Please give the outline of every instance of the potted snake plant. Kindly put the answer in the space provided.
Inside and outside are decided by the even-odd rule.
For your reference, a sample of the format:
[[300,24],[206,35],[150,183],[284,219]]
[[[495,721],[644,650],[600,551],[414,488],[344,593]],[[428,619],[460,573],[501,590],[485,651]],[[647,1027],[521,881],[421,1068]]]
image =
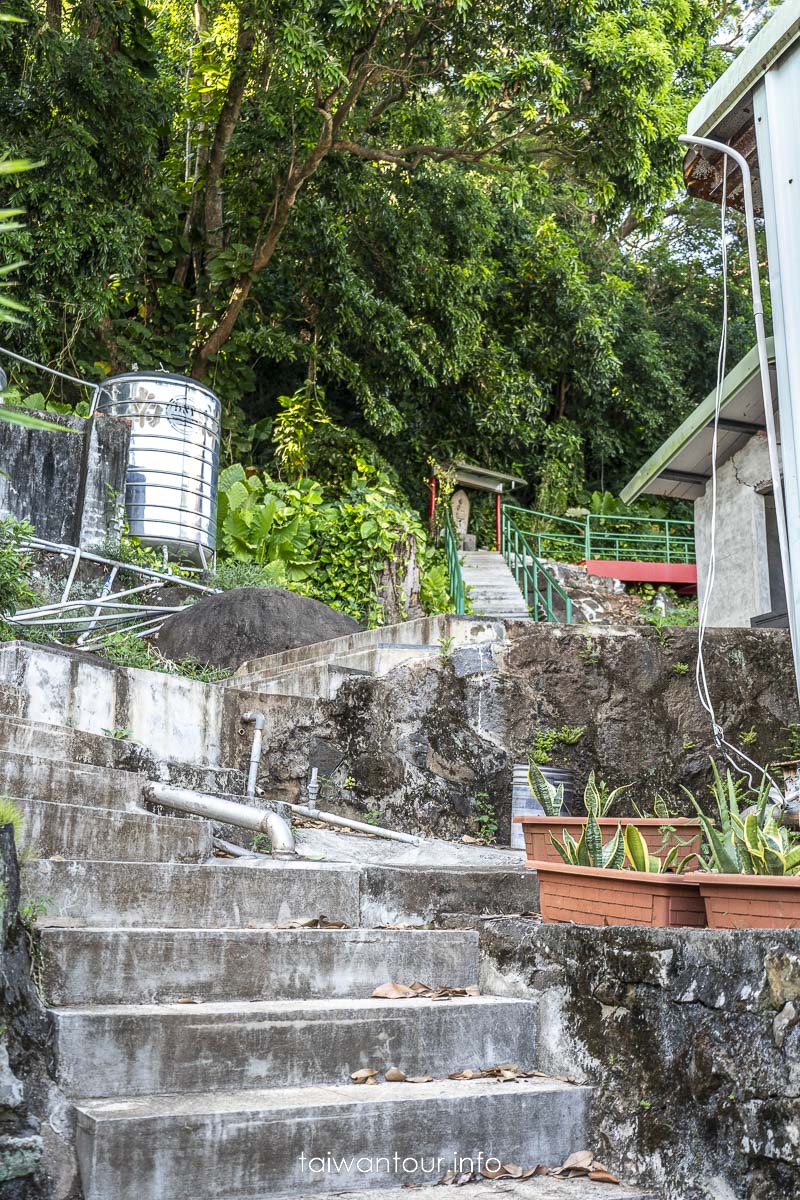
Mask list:
[[729,770],[724,781],[713,763],[714,773],[713,789],[717,810],[716,822],[704,814],[691,795],[706,837],[708,852],[702,860],[703,871],[691,872],[686,878],[696,883],[704,902],[708,927],[719,929],[800,928],[800,839],[781,823],[782,805],[773,799],[769,778],[765,776],[752,804],[744,808],[740,790]]
[[678,845],[671,847],[663,858],[651,853],[644,834],[633,824],[623,828],[619,821],[611,838],[604,843],[598,819],[590,813],[578,841],[565,829],[562,842],[551,838],[560,861],[537,861],[531,864],[537,871],[540,894],[540,910],[544,921],[599,925],[641,925],[663,927],[705,925],[705,910],[697,884],[680,872],[694,857],[693,853],[681,859]]
[[[525,840],[526,864],[529,868],[536,862],[559,862],[560,858],[553,841],[554,836],[567,832],[578,839],[589,815],[595,817],[603,836],[612,834],[620,819],[608,815],[618,799],[631,785],[609,789],[603,782],[597,783],[594,771],[589,774],[583,799],[587,817],[565,817],[560,815],[563,798],[562,787],[553,787],[533,760],[529,758],[529,786],[545,815],[522,815],[514,819],[522,826]],[[655,856],[667,855],[674,846],[682,854],[700,855],[702,836],[699,819],[672,817],[662,797],[656,797],[653,816],[639,815],[621,818],[627,826],[635,826],[647,838]]]

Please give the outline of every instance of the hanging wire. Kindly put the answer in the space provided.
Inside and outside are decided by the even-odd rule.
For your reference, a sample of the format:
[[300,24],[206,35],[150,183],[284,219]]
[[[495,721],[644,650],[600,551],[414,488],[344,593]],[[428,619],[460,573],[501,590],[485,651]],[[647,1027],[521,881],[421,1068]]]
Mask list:
[[724,389],[728,342],[728,248],[726,224],[727,216],[727,188],[728,156],[724,155],[721,213],[721,249],[723,296],[722,324],[718,355],[711,457],[711,517],[708,566],[704,582],[703,597],[698,616],[698,634],[695,678],[699,701],[710,719],[715,747],[737,774],[745,778],[751,791],[759,790],[754,783],[754,773],[762,782],[767,779],[783,801],[783,794],[768,770],[726,739],[724,730],[717,719],[708,683],[704,653],[704,644],[711,598],[716,578],[717,478],[718,437],[719,425]]

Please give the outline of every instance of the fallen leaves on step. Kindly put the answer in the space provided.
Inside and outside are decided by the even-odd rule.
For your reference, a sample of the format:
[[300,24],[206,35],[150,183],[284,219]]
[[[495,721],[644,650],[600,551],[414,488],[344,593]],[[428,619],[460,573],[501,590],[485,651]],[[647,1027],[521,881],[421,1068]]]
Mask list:
[[277,923],[273,927],[277,929],[301,929],[305,928],[326,929],[344,929],[350,927],[344,922],[331,920],[321,913],[318,917],[297,918],[284,922]]
[[559,1177],[572,1178],[585,1177],[592,1181],[620,1184],[620,1180],[601,1162],[595,1159],[593,1151],[583,1150],[571,1154],[560,1167],[553,1170],[551,1174]]
[[[440,1181],[442,1185],[459,1186],[484,1179],[495,1180],[511,1179],[516,1180],[526,1180],[534,1177],[547,1176],[566,1178],[586,1178],[593,1181],[617,1184],[621,1182],[604,1165],[595,1159],[592,1151],[584,1150],[570,1155],[560,1167],[554,1169],[540,1164],[526,1169],[515,1163],[500,1163],[490,1166],[484,1166],[480,1172],[461,1173],[451,1170]],[[464,1072],[452,1077],[471,1077],[472,1073]]]
[[202,1003],[202,1001],[198,999],[191,997],[181,997],[176,1000],[175,1003],[182,1004],[191,1004],[193,1005]]
[[377,1069],[367,1068],[362,1068],[352,1073],[350,1077],[353,1082],[357,1084],[376,1083]]
[[426,998],[434,1000],[444,1000],[452,998],[480,995],[479,988],[474,985],[463,988],[441,986],[433,986],[417,981],[410,984],[405,984],[391,981],[380,986],[373,991],[372,998],[385,999],[403,999]]
[[385,1073],[385,1079],[389,1082],[404,1082],[407,1080],[407,1076],[402,1071],[395,1067],[390,1067]]
[[542,1078],[553,1079],[570,1084],[577,1084],[577,1080],[571,1077],[557,1076],[544,1072],[532,1070],[524,1070],[514,1063],[502,1063],[486,1069],[467,1069],[449,1074],[449,1078],[453,1080],[472,1080],[484,1078],[493,1078],[499,1082],[509,1082],[532,1078]]

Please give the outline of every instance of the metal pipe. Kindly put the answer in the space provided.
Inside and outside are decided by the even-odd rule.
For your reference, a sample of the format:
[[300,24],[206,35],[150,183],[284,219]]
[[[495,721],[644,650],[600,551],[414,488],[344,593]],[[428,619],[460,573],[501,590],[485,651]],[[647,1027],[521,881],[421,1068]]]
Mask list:
[[[693,135],[680,135],[678,141],[689,146],[700,146],[717,151],[731,158],[739,167],[742,177],[753,311],[769,453],[782,566],[787,597],[793,595],[792,572],[778,445],[773,406],[772,393],[759,271],[750,168],[744,156],[726,143]],[[791,639],[797,657],[797,639],[796,616],[793,605],[790,601],[787,605]],[[800,690],[800,679],[796,683]]]
[[275,812],[256,809],[247,805],[207,794],[170,786],[153,781],[148,783],[143,790],[144,797],[151,803],[162,805],[225,824],[233,825],[268,835],[274,857],[293,857],[295,852],[294,838],[288,823]]
[[316,809],[316,802],[320,787],[318,776],[319,772],[317,767],[312,767],[310,778],[306,788],[308,803],[307,808]]
[[415,845],[420,845],[424,839],[412,835],[347,818],[306,806],[288,803],[287,807],[294,813],[337,826],[373,835],[390,840],[394,840]]
[[243,714],[243,722],[254,723],[254,733],[250,756],[246,795],[250,798],[255,798],[257,782],[257,777],[261,759],[263,732],[265,724],[265,718],[263,713],[256,711],[250,711]]
[[[181,574],[177,575],[173,572],[165,572],[113,559],[84,550],[82,554],[83,560],[102,564],[109,567],[116,567],[144,577],[158,579],[207,594],[218,594],[221,589],[197,583],[185,577],[185,572],[199,573],[199,568],[181,566]],[[75,554],[76,547],[65,544],[52,542],[34,536],[24,543],[24,549],[41,550],[71,557]]]

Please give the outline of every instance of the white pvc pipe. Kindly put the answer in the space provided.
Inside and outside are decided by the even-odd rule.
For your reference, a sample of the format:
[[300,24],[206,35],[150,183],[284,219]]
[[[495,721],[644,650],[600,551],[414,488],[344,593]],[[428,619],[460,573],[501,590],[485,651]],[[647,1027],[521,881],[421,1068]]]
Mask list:
[[263,731],[265,724],[265,718],[263,713],[255,711],[250,711],[243,714],[243,721],[254,724],[254,733],[249,763],[248,777],[246,794],[250,798],[255,798],[258,772],[260,764],[262,748]]
[[[739,167],[742,175],[752,299],[769,455],[778,530],[781,560],[787,598],[793,596],[792,573],[777,436],[773,407],[771,382],[767,349],[758,260],[752,192],[751,172],[744,156],[727,144],[712,139],[682,134],[678,139],[684,145],[705,147],[729,156]],[[793,603],[788,602],[787,607],[792,644],[797,658],[797,628]],[[800,678],[796,682],[800,693]]]
[[288,824],[275,812],[256,809],[243,804],[218,797],[181,788],[177,788],[156,782],[149,782],[142,793],[149,802],[162,805],[225,824],[233,825],[268,835],[272,846],[272,854],[277,857],[293,857],[295,850],[294,839]]
[[415,845],[420,845],[423,839],[412,835],[343,817],[306,806],[288,803],[287,807],[294,813],[327,823],[332,825],[355,830],[390,840],[394,840]]

